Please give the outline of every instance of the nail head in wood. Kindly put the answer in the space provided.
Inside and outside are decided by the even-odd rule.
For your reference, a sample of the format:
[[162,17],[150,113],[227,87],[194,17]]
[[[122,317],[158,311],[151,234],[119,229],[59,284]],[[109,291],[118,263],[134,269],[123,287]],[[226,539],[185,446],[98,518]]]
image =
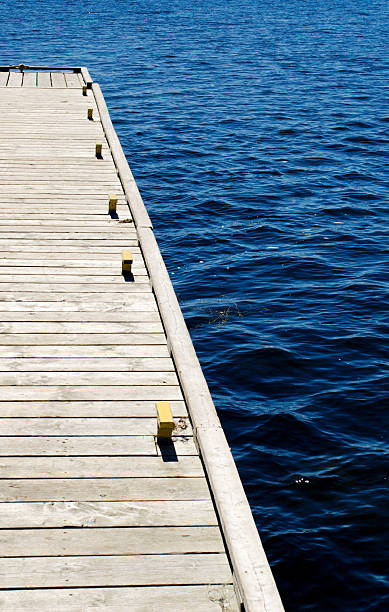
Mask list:
[[171,439],[173,430],[175,429],[175,423],[173,419],[172,412],[170,407],[170,403],[165,401],[156,402],[157,417],[157,438],[167,438]]

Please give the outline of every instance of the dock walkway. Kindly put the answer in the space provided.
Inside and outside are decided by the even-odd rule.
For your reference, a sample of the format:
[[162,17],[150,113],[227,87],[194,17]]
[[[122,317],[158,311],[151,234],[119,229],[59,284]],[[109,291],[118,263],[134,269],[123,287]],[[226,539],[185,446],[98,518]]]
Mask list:
[[[111,123],[100,89],[85,69],[38,69],[0,71],[0,426],[0,610],[39,612],[50,610],[69,612],[92,610],[144,612],[239,612],[243,601],[246,612],[279,611],[283,608],[227,445],[155,240],[149,219]],[[158,444],[155,402],[170,401],[176,426],[172,444]],[[122,251],[129,248],[133,256],[132,275],[122,275]],[[108,214],[109,194],[117,196],[117,214]],[[101,156],[96,154],[96,145],[101,145]]]

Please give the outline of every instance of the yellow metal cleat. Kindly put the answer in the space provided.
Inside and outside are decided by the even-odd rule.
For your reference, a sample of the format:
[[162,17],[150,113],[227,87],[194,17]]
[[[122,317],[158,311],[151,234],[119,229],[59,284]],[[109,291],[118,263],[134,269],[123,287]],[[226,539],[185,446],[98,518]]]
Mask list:
[[96,157],[98,158],[102,158],[102,144],[100,143],[96,143]]
[[91,107],[89,107],[87,112],[87,116],[89,120],[92,120],[93,118],[93,108]]
[[122,273],[127,274],[131,273],[132,264],[133,262],[133,258],[130,250],[123,250],[122,253]]
[[83,95],[86,96],[87,94],[87,86],[85,85],[83,85],[82,90]]
[[173,430],[175,429],[175,423],[173,419],[172,412],[170,407],[170,403],[165,401],[156,402],[157,417],[157,438],[167,438],[171,439]]
[[117,200],[118,200],[115,194],[110,194],[109,197],[109,213],[116,213]]

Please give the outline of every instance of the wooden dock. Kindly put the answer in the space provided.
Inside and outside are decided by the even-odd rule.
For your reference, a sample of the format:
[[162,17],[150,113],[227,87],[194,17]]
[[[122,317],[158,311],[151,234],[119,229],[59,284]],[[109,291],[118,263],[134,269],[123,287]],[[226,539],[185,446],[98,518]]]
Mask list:
[[[0,67],[0,332],[0,611],[71,612],[102,610],[116,612],[279,612],[283,608],[238,475],[162,259],[149,218],[111,122],[101,91],[85,68]],[[170,402],[176,426],[171,442],[157,442],[156,403],[160,401]],[[122,250],[129,249],[133,256],[132,274],[122,274]],[[107,214],[110,194],[117,196],[116,214]]]

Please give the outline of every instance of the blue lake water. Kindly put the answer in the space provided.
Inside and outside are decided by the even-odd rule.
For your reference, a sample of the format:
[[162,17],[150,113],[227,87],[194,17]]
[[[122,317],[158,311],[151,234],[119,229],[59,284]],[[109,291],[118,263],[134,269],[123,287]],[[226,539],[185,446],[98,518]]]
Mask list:
[[388,80],[389,4],[383,0],[227,0],[133,0],[6,1],[0,2],[0,63],[22,63],[85,65],[102,86],[114,123],[152,219],[158,239],[248,495],[282,598],[288,611],[389,611],[388,457],[389,453],[389,340]]

